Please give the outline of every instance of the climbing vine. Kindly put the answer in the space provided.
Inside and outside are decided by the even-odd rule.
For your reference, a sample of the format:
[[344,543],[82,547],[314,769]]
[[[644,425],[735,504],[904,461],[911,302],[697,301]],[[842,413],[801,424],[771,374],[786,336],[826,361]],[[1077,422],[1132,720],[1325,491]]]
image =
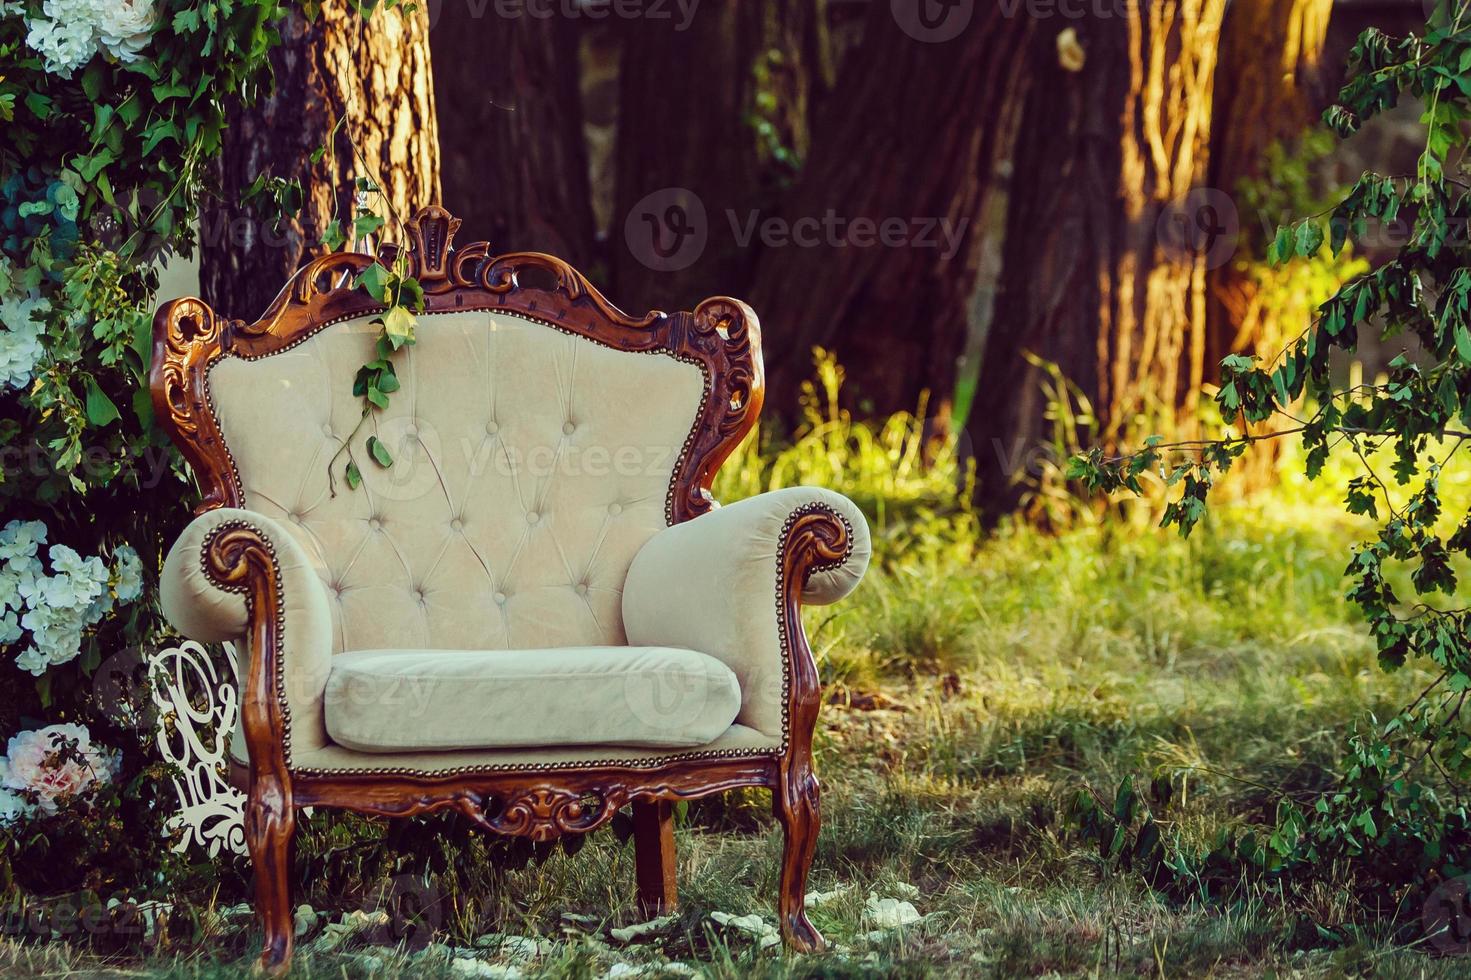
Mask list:
[[[193,248],[192,221],[209,189],[206,174],[221,149],[230,101],[257,99],[285,6],[272,0],[12,0],[0,3],[0,447],[0,735],[9,744],[0,771],[0,878],[6,894],[70,892],[89,902],[181,887],[181,863],[161,825],[174,803],[156,753],[140,659],[167,633],[157,608],[156,583],[162,547],[176,538],[194,498],[183,463],[155,424],[148,389],[152,311],[161,261]],[[258,192],[287,196],[290,188],[262,182]],[[229,875],[210,886],[231,888]]]

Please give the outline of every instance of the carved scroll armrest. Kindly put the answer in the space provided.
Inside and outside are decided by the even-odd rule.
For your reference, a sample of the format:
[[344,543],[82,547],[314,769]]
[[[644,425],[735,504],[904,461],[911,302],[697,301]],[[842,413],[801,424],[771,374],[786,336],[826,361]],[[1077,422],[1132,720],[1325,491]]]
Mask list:
[[326,743],[321,704],[332,653],[332,619],[325,587],[298,541],[276,521],[252,511],[220,507],[196,517],[184,530],[166,558],[161,581],[161,602],[165,616],[184,636],[204,642],[242,641],[243,665],[242,713],[253,756],[257,739],[249,736],[253,727],[262,735],[267,729],[252,724],[252,705],[261,713],[257,719],[289,747],[293,734],[301,746],[315,748]]
[[636,555],[623,589],[623,614],[628,643],[694,649],[720,659],[736,673],[742,688],[742,708],[737,721],[774,737],[784,734],[784,717],[800,686],[816,689],[815,672],[797,613],[800,604],[830,604],[853,591],[868,565],[871,548],[867,523],[858,508],[843,496],[824,489],[801,487],[770,492],[726,506],[658,533]]

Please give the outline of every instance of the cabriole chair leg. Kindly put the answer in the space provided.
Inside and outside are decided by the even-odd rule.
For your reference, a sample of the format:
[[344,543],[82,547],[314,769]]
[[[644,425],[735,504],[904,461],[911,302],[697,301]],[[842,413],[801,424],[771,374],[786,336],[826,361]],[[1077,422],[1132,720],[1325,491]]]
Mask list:
[[292,805],[281,806],[281,793],[252,791],[246,806],[244,830],[255,876],[257,918],[264,935],[264,946],[257,966],[272,976],[283,974],[289,965],[294,943],[294,925],[292,917],[289,875],[290,871],[290,848],[294,831],[295,813]]
[[784,839],[778,901],[778,915],[781,934],[789,947],[798,952],[820,951],[826,947],[825,940],[809,921],[805,912],[806,883],[820,827],[819,790],[817,779],[808,766],[796,766],[794,771],[784,772],[781,784],[773,790],[773,809],[783,831]]

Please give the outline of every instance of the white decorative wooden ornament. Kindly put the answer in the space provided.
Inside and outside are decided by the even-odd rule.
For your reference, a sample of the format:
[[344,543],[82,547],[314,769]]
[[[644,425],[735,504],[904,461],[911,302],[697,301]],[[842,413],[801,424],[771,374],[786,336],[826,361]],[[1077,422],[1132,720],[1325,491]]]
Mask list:
[[215,858],[222,850],[242,855],[246,853],[243,825],[244,795],[229,784],[228,738],[235,730],[239,713],[239,675],[236,651],[231,643],[222,644],[230,676],[221,679],[216,658],[197,641],[185,640],[179,646],[162,648],[149,659],[152,697],[159,710],[156,731],[157,743],[164,759],[180,768],[181,774],[173,780],[181,810],[166,821],[167,829],[183,831],[175,850],[181,852],[195,843]]

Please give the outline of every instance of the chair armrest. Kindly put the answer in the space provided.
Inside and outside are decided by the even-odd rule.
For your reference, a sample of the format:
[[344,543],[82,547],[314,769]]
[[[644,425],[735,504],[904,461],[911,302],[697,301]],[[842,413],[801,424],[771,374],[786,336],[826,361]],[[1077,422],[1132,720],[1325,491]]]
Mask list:
[[[330,606],[323,582],[297,539],[278,522],[257,512],[234,508],[218,508],[199,515],[185,528],[165,559],[160,585],[161,608],[169,622],[185,636],[203,642],[237,641],[242,655],[242,706],[255,702],[272,717],[261,719],[283,743],[288,761],[292,742],[301,749],[319,749],[328,743],[321,707],[331,660],[333,628]],[[250,743],[250,711],[242,710],[242,719]],[[269,663],[261,670],[263,653]]]
[[736,673],[742,690],[742,709],[736,720],[771,737],[785,737],[784,723],[794,699],[816,696],[816,674],[797,612],[801,603],[828,604],[848,595],[861,579],[872,554],[868,526],[860,510],[845,497],[822,488],[796,487],[769,492],[725,506],[655,534],[634,557],[622,594],[624,626],[629,644],[690,648],[718,658]]

